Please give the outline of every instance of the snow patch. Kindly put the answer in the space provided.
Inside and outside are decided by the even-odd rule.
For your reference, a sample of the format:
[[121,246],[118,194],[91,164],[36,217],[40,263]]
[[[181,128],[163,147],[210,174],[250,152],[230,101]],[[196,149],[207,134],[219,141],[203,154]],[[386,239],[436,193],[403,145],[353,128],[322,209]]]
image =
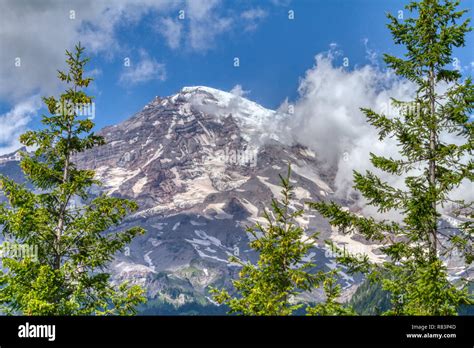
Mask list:
[[342,234],[338,232],[337,228],[332,227],[333,234],[331,232],[330,239],[335,242],[338,247],[347,250],[347,252],[356,255],[367,255],[370,261],[376,263],[380,263],[384,261],[383,256],[375,254],[373,251],[381,247],[381,245],[373,244],[367,245],[351,238],[354,233]]
[[322,189],[327,192],[333,192],[327,183],[326,183],[319,178],[319,176],[314,173],[306,168],[297,166],[298,165],[294,165],[293,164],[292,169],[296,174],[305,178],[313,182]]
[[310,192],[305,189],[301,187],[295,187],[293,193],[294,191],[295,198],[299,200],[307,199],[311,199],[311,195]]
[[283,196],[281,192],[282,188],[280,186],[272,184],[273,183],[268,182],[269,178],[267,177],[257,176],[258,179],[271,190],[273,196],[277,199],[281,199]]
[[[212,203],[214,204],[209,204],[204,210],[204,214],[208,214],[209,211],[214,211],[216,214],[212,216],[214,218],[219,219],[232,219],[234,215],[228,214],[228,213],[224,211],[225,203]],[[212,218],[209,215],[208,218]]]
[[146,177],[139,179],[134,185],[132,189],[132,190],[136,196],[137,195],[142,192],[144,186],[146,185],[147,181],[147,177]]

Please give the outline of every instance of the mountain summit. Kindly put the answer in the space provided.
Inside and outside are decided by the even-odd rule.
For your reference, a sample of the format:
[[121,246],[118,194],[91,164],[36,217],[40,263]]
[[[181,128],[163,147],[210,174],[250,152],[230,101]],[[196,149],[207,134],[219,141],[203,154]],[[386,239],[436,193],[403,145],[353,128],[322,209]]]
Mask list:
[[[118,278],[126,278],[146,285],[148,296],[176,304],[192,301],[207,301],[207,287],[212,284],[229,285],[238,268],[227,261],[230,255],[237,255],[244,259],[253,259],[255,255],[249,250],[245,227],[260,221],[264,205],[280,194],[278,173],[286,173],[288,162],[292,162],[295,205],[301,207],[306,200],[319,200],[332,196],[331,173],[319,173],[320,165],[313,151],[298,145],[288,146],[279,141],[277,126],[286,115],[265,108],[243,97],[208,87],[183,87],[179,93],[164,98],[157,97],[131,118],[123,123],[103,129],[100,133],[106,138],[107,144],[79,155],[76,160],[79,166],[94,169],[108,194],[135,199],[141,207],[140,211],[127,219],[127,224],[143,226],[147,231],[146,235],[136,239],[126,253],[118,256],[113,270]],[[301,224],[309,228],[321,230],[323,238],[332,235],[329,225],[316,215],[306,215],[301,218]],[[316,263],[325,267],[333,267],[322,249],[316,249],[312,255]],[[347,290],[354,284],[354,278],[347,276],[344,286]]]

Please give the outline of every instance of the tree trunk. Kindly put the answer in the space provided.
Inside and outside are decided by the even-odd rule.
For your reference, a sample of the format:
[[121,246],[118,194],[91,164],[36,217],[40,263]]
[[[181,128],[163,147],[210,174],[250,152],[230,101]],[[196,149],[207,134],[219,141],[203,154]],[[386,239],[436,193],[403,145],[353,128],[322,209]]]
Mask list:
[[[61,265],[61,253],[60,248],[61,238],[64,227],[64,222],[65,214],[69,200],[67,197],[62,204],[60,208],[58,224],[55,243],[56,245],[56,253],[54,261],[54,266],[52,267],[56,270],[60,269]],[[67,151],[65,160],[64,167],[62,182],[64,184],[69,181],[69,177],[70,155]],[[68,146],[71,136],[71,127],[69,124],[68,135]],[[69,148],[66,150],[69,151]],[[61,193],[64,194],[64,192]]]
[[[429,80],[430,118],[430,127],[429,125],[430,134],[429,151],[430,155],[429,162],[429,184],[430,192],[436,192],[436,160],[435,160],[437,145],[437,127],[435,111],[435,77],[434,68],[431,67],[429,76]],[[433,199],[431,203],[432,213],[433,214],[432,221],[429,233],[430,233],[430,257],[435,258],[437,255],[437,206],[436,199]]]

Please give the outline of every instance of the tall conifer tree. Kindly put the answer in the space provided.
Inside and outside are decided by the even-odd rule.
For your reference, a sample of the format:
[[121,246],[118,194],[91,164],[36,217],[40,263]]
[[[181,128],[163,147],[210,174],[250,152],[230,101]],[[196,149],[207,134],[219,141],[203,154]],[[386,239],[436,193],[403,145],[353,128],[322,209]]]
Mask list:
[[[413,82],[418,88],[412,101],[392,100],[393,105],[398,109],[398,117],[392,117],[368,109],[362,109],[369,123],[378,129],[380,139],[393,138],[398,142],[400,159],[388,158],[371,153],[371,162],[377,168],[394,176],[404,176],[405,189],[393,187],[369,170],[365,174],[354,172],[354,187],[382,214],[394,209],[402,214],[403,222],[389,220],[377,221],[372,218],[365,218],[344,210],[335,203],[318,202],[309,204],[343,232],[357,231],[370,240],[383,243],[388,260],[383,266],[386,271],[372,273],[392,295],[392,308],[387,314],[412,315],[445,315],[456,314],[459,305],[471,301],[462,284],[453,284],[448,281],[447,270],[440,258],[454,251],[462,253],[467,264],[473,261],[473,202],[452,199],[452,191],[460,186],[461,182],[472,183],[474,163],[472,157],[474,147],[472,113],[474,101],[474,89],[471,78],[463,79],[460,71],[453,67],[453,48],[465,46],[465,34],[471,30],[468,19],[461,19],[466,11],[458,9],[459,1],[425,0],[408,4],[406,8],[413,16],[404,20],[388,15],[390,22],[388,26],[396,44],[403,45],[406,51],[402,58],[385,54],[384,59],[388,66],[398,75]],[[463,222],[459,227],[459,233],[449,233],[440,223],[442,208],[454,207]],[[377,270],[364,259],[347,256],[340,259],[351,266],[353,271]],[[454,134],[463,141],[454,143],[448,141],[448,134]]]
[[317,241],[317,233],[308,235],[298,222],[298,218],[303,215],[304,210],[294,208],[293,189],[290,182],[291,169],[289,167],[287,177],[280,176],[281,186],[281,199],[272,199],[271,210],[264,210],[265,223],[258,223],[253,227],[248,228],[248,233],[253,237],[249,246],[258,253],[258,260],[256,264],[245,262],[236,257],[232,257],[231,261],[239,264],[242,268],[239,274],[239,278],[232,282],[236,291],[235,297],[226,290],[211,289],[216,302],[227,304],[230,308],[230,313],[245,315],[277,315],[281,316],[290,315],[305,306],[297,296],[306,291],[310,291],[322,286],[327,300],[313,307],[306,308],[308,315],[351,315],[355,313],[337,301],[342,287],[337,284],[338,270],[322,271],[314,271],[315,264],[306,260]]
[[106,267],[116,252],[120,251],[137,235],[143,233],[143,229],[137,227],[117,232],[108,230],[118,225],[127,214],[138,209],[136,203],[123,199],[101,195],[95,198],[91,197],[89,191],[92,185],[100,185],[100,181],[94,180],[94,171],[77,168],[73,161],[73,156],[90,148],[104,144],[104,139],[91,132],[94,125],[91,119],[78,115],[78,111],[92,102],[92,98],[84,91],[93,79],[82,76],[88,59],[82,59],[84,48],[79,44],[73,53],[66,51],[69,72],[59,72],[58,78],[69,86],[59,98],[51,97],[43,99],[50,113],[41,118],[45,128],[24,133],[20,139],[23,144],[34,149],[33,155],[22,152],[21,168],[33,189],[16,183],[5,176],[0,176],[0,189],[8,201],[0,206],[0,226],[4,237],[11,242],[36,247],[38,255],[3,255],[0,277],[0,309],[5,313],[32,315],[91,315],[118,314],[123,315],[135,313],[135,306],[144,300],[142,290],[139,286],[112,285]]

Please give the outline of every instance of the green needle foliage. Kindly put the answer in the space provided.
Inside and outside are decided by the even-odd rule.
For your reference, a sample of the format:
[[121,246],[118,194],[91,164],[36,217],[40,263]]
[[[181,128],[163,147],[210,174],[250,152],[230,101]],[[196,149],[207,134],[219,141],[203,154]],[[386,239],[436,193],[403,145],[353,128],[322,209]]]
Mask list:
[[[462,80],[460,72],[451,68],[453,47],[463,47],[465,34],[470,31],[469,20],[460,21],[466,11],[458,10],[459,1],[422,0],[405,6],[413,17],[402,21],[389,14],[389,26],[396,44],[404,45],[406,50],[403,58],[385,55],[385,62],[396,74],[413,82],[417,87],[416,95],[412,101],[392,100],[399,116],[393,117],[377,113],[369,109],[362,109],[369,123],[378,129],[380,141],[388,137],[396,140],[399,146],[400,159],[386,158],[371,153],[371,163],[381,171],[404,178],[405,188],[401,189],[391,186],[369,171],[364,174],[354,171],[354,187],[381,213],[396,211],[402,214],[403,222],[387,220],[377,221],[372,218],[365,218],[344,210],[336,204],[320,202],[309,204],[343,232],[357,231],[369,240],[383,244],[388,260],[381,268],[370,264],[366,258],[347,256],[341,261],[349,265],[353,271],[365,271],[391,293],[392,309],[385,314],[406,315],[455,315],[460,304],[473,302],[463,282],[452,284],[447,280],[447,270],[440,258],[456,252],[462,254],[468,266],[473,261],[473,202],[452,199],[452,191],[459,187],[461,182],[473,182],[473,124],[470,118],[474,101],[474,88],[470,77]],[[460,232],[455,234],[449,233],[439,223],[442,208],[450,208],[465,221],[460,227]],[[446,139],[448,134],[455,134],[461,141],[450,144]]]
[[313,307],[307,308],[307,315],[335,316],[352,315],[356,315],[356,312],[350,307],[342,305],[338,300],[341,294],[341,285],[337,283],[338,275],[338,270],[336,269],[326,273],[325,278],[323,282],[323,288],[326,298],[324,302],[319,303]]
[[73,53],[66,51],[69,69],[67,73],[59,71],[58,78],[67,84],[68,88],[58,99],[51,97],[43,99],[51,115],[43,115],[42,122],[46,128],[36,131],[28,131],[20,137],[21,143],[35,149],[34,154],[22,153],[21,167],[26,177],[33,186],[34,190],[18,184],[4,176],[0,176],[0,189],[8,201],[0,206],[0,227],[5,238],[19,244],[37,247],[38,255],[25,257],[6,255],[2,260],[2,270],[0,274],[0,310],[9,314],[40,315],[126,315],[135,313],[135,306],[144,300],[143,291],[139,286],[112,285],[106,267],[116,253],[120,251],[137,235],[143,233],[143,229],[137,227],[117,232],[106,231],[120,224],[125,216],[138,208],[136,203],[126,200],[102,195],[95,198],[90,197],[88,190],[92,185],[100,185],[91,170],[78,169],[72,161],[73,155],[104,143],[104,139],[91,132],[94,124],[90,119],[78,116],[78,107],[92,103],[92,98],[83,91],[93,79],[82,76],[88,59],[82,59],[83,48],[79,44]]
[[217,303],[226,303],[230,308],[230,313],[245,315],[268,316],[282,316],[291,315],[305,305],[297,302],[297,296],[305,291],[310,291],[314,288],[324,284],[328,301],[327,305],[323,303],[314,308],[307,310],[309,315],[332,315],[353,314],[352,310],[344,308],[336,299],[340,293],[340,286],[336,284],[337,271],[311,273],[315,265],[310,262],[303,261],[317,242],[317,233],[307,236],[296,220],[303,215],[303,210],[293,208],[292,203],[293,189],[290,183],[291,168],[286,177],[280,176],[282,191],[282,200],[273,199],[271,205],[271,212],[264,210],[265,224],[258,223],[252,228],[246,229],[253,238],[249,246],[260,255],[256,265],[249,262],[244,262],[236,257],[231,257],[230,261],[238,264],[243,267],[239,273],[239,279],[232,281],[237,294],[234,298],[227,290],[210,289]]

